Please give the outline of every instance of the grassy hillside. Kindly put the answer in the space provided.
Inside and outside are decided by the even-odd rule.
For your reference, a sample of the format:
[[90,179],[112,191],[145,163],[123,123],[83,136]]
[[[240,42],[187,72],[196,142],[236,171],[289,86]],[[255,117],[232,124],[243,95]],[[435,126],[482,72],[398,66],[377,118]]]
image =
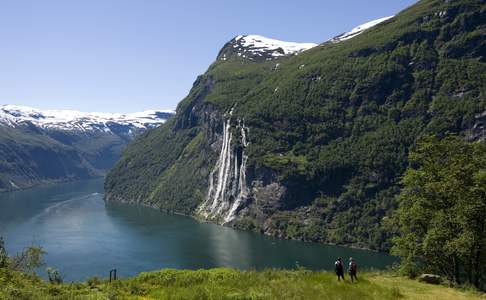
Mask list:
[[474,299],[486,299],[486,295],[471,291],[455,289],[444,286],[429,285],[401,277],[396,277],[389,274],[373,273],[360,274],[360,282],[352,284],[348,281],[338,283],[333,273],[323,272],[272,270],[260,271],[239,271],[231,269],[218,269],[193,271],[175,270],[163,270],[154,272],[142,273],[136,277],[119,280],[111,284],[105,280],[91,279],[84,283],[76,283],[56,285],[50,285],[33,276],[17,273],[8,272],[4,269],[0,269],[0,299],[148,299],[364,299],[375,299],[379,300],[396,299],[411,299],[424,300],[431,299],[451,300]]
[[[480,130],[484,124],[486,101],[486,46],[484,42],[486,4],[479,0],[423,0],[391,19],[350,40],[336,44],[326,43],[295,56],[257,63],[234,56],[226,60],[218,59],[195,83],[188,96],[178,105],[176,117],[160,128],[146,133],[129,146],[122,159],[109,174],[106,183],[107,199],[147,204],[165,210],[198,215],[197,208],[207,199],[210,173],[215,167],[221,148],[224,122],[230,122],[233,139],[230,146],[237,165],[241,165],[243,153],[248,156],[245,181],[249,189],[229,225],[286,238],[357,246],[383,250],[389,249],[391,232],[385,228],[387,220],[396,208],[399,180],[408,165],[408,154],[421,136],[431,134],[442,136],[448,133],[455,133],[469,140],[485,139]],[[229,189],[221,203],[230,207],[238,196]],[[241,124],[247,127],[249,146],[242,145],[239,130]],[[226,182],[233,182],[238,174],[229,173]],[[223,215],[212,220],[222,223]]]

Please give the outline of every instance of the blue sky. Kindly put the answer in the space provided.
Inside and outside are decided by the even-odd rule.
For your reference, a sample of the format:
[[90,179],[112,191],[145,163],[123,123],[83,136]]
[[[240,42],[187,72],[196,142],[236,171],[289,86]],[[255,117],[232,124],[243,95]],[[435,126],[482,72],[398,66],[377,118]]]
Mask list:
[[142,110],[175,108],[177,104],[188,92],[197,75],[203,73],[214,60],[220,48],[233,37],[240,34],[257,34],[288,41],[318,43],[368,21],[394,14],[416,2],[412,0],[343,0],[335,1],[313,0],[247,0],[243,1],[225,0],[45,0],[0,0],[0,104],[25,105],[43,109],[73,109],[85,111],[120,112],[133,112]]

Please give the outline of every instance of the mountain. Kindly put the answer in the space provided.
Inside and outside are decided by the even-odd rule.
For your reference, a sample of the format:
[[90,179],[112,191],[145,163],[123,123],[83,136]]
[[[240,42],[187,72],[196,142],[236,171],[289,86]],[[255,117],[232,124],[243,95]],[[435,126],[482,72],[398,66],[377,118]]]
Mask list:
[[390,17],[386,17],[371,21],[364,24],[358,26],[354,28],[350,31],[339,35],[330,40],[331,42],[336,43],[344,41],[352,38],[357,36],[361,34],[367,30],[373,27],[394,17],[395,16],[388,16]]
[[170,111],[149,111],[131,114],[125,114],[87,113],[67,110],[40,110],[22,106],[2,105],[0,109],[0,191],[6,191],[29,187],[43,183],[89,178],[104,175],[118,160],[125,145],[145,130],[156,127],[162,124],[174,114]]
[[[239,35],[227,43],[220,51],[216,59],[226,61],[232,57],[236,57],[254,61],[265,61],[274,60],[279,58],[293,55],[297,55],[302,52],[318,46],[318,44],[312,43],[303,43],[289,42],[272,39],[258,35]],[[393,18],[393,16],[382,18],[365,23],[354,28],[350,31],[339,35],[326,42],[337,43],[350,39],[359,35],[369,29],[383,22]]]
[[24,106],[2,105],[0,108],[0,122],[11,127],[15,127],[30,123],[42,129],[76,132],[111,132],[112,134],[123,135],[130,138],[141,131],[151,128],[154,128],[164,123],[174,112],[169,110],[153,110],[130,114],[89,113],[67,110],[40,110]]
[[296,55],[304,51],[317,46],[317,44],[311,43],[302,43],[286,42],[268,38],[257,35],[239,35],[227,43],[222,49],[218,55],[218,60],[226,60],[236,56],[237,57],[254,61],[270,60],[285,56]]
[[157,129],[146,132],[128,146],[122,158],[108,174],[105,185],[107,200],[142,204],[165,210],[194,216],[203,220],[280,237],[385,250],[389,248],[389,238],[393,233],[386,229],[389,218],[397,206],[396,196],[400,189],[400,179],[408,164],[408,152],[422,135],[456,133],[469,140],[485,140],[486,86],[485,2],[478,0],[423,0],[393,17],[379,20],[315,46],[283,46],[289,44],[252,36],[239,36],[225,45],[206,73],[198,77],[187,97],[178,105],[175,117]]

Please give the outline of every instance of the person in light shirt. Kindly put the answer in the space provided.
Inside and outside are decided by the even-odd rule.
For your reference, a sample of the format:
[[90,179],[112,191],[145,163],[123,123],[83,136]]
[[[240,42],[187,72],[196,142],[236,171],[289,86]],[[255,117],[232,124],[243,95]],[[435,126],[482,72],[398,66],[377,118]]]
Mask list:
[[357,276],[357,264],[353,258],[351,256],[349,259],[349,263],[348,272],[352,282],[354,282],[354,280],[358,281]]

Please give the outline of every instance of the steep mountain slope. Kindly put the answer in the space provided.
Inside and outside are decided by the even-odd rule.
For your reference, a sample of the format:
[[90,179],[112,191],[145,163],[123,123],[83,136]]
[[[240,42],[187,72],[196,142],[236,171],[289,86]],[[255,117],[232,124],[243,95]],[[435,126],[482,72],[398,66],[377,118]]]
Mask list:
[[254,52],[241,50],[240,36],[226,44],[207,72],[196,80],[189,94],[178,106],[176,116],[159,128],[145,133],[128,147],[122,159],[108,175],[105,186],[107,200],[139,203],[175,212],[194,215],[201,219],[281,237],[382,249],[388,249],[389,232],[384,229],[388,215],[395,209],[400,176],[407,166],[408,151],[422,134],[459,133],[470,139],[484,139],[486,72],[485,14],[486,4],[479,0],[423,0],[392,18],[387,19],[357,35],[347,35],[290,55],[273,55],[263,59],[241,54]]
[[2,105],[0,109],[0,191],[5,191],[33,186],[44,182],[61,181],[77,179],[83,179],[103,175],[118,160],[125,145],[137,135],[149,128],[154,128],[165,122],[173,113],[169,111],[150,111],[128,115],[114,114],[86,113],[71,111],[42,111],[31,108],[8,105]]

